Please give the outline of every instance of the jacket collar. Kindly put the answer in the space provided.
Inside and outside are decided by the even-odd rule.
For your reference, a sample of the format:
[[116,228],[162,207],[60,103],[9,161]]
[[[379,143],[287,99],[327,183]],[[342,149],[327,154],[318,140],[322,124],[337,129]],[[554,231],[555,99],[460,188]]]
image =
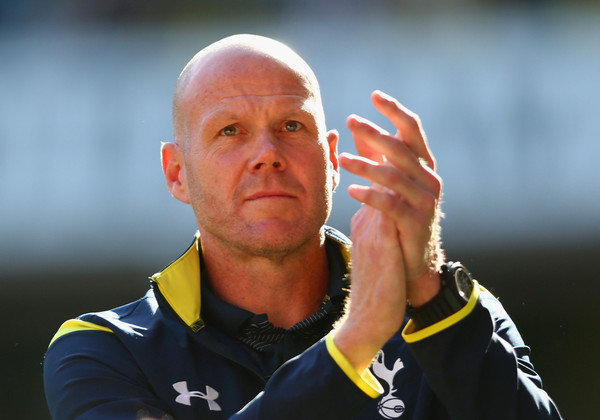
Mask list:
[[[153,283],[167,303],[186,324],[196,332],[205,327],[201,315],[201,281],[200,252],[201,246],[200,235],[197,231],[194,240],[189,248],[178,258],[160,272],[153,275],[151,279]],[[325,236],[336,244],[350,273],[350,256],[351,242],[344,234],[333,228],[325,226]]]

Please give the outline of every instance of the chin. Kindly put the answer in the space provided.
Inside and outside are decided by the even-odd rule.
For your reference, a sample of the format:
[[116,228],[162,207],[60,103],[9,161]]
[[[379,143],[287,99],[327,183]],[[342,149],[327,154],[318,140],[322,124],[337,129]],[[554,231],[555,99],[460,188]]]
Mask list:
[[249,249],[253,249],[255,254],[265,256],[286,255],[301,248],[311,241],[315,237],[320,239],[322,224],[310,228],[306,222],[286,222],[279,220],[270,220],[252,226],[249,230],[240,235]]

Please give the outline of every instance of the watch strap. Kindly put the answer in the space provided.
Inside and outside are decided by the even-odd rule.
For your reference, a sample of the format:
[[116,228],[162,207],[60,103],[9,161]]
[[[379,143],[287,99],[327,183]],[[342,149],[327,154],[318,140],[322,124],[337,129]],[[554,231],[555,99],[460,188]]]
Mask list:
[[416,308],[408,305],[407,309],[407,313],[412,320],[417,329],[422,329],[432,325],[452,315],[460,310],[465,306],[467,302],[459,296],[458,292],[451,285],[455,283],[453,277],[457,268],[465,269],[460,263],[454,263],[450,262],[442,266],[442,271],[440,274],[441,288],[437,295],[425,304]]

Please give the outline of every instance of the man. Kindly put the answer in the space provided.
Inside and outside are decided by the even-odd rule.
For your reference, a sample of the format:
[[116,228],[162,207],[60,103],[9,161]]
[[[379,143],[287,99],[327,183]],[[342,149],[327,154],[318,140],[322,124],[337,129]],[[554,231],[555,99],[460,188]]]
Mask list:
[[[239,35],[222,40],[197,53],[178,78],[173,105],[175,141],[162,146],[162,166],[171,195],[193,207],[199,231],[192,246],[171,265],[152,277],[152,288],[143,299],[114,310],[86,315],[64,323],[49,347],[45,363],[45,387],[50,410],[55,419],[226,419],[374,419],[389,418],[442,419],[514,419],[561,418],[529,361],[529,351],[498,301],[471,279],[466,269],[459,264],[445,263],[439,240],[439,205],[441,182],[418,117],[381,91],[372,95],[373,104],[399,129],[393,136],[357,115],[347,118],[359,155],[337,154],[338,132],[327,131],[317,80],[307,64],[286,46],[261,36]],[[349,194],[364,205],[352,219],[351,293],[345,298],[350,276],[350,242],[340,233],[325,225],[341,167],[370,181],[370,186],[350,186]]]

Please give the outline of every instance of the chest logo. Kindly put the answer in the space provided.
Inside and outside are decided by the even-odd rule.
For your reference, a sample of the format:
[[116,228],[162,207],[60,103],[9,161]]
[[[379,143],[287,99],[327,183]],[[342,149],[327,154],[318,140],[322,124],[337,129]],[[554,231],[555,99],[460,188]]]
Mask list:
[[405,410],[405,406],[403,401],[397,397],[393,395],[396,390],[394,386],[394,377],[404,366],[402,361],[400,358],[396,359],[391,370],[385,364],[385,354],[381,350],[377,355],[375,360],[371,368],[373,372],[379,379],[387,384],[387,393],[381,397],[378,407],[379,414],[386,419],[393,419],[402,416]]
[[206,388],[206,392],[196,391],[189,391],[188,388],[187,381],[182,381],[172,384],[173,388],[179,393],[175,400],[176,402],[184,405],[191,406],[191,398],[200,398],[206,400],[208,405],[209,410],[214,411],[221,411],[221,407],[216,401],[219,395],[218,391],[211,387],[207,385]]

